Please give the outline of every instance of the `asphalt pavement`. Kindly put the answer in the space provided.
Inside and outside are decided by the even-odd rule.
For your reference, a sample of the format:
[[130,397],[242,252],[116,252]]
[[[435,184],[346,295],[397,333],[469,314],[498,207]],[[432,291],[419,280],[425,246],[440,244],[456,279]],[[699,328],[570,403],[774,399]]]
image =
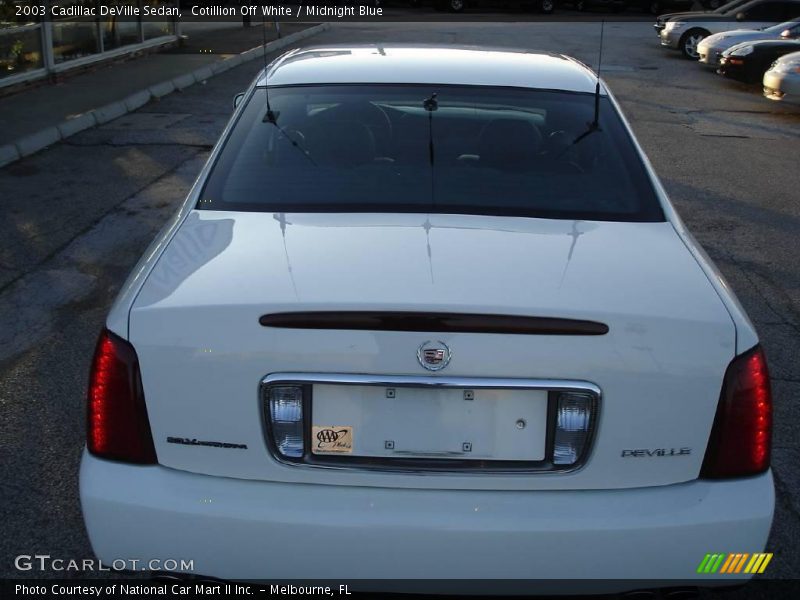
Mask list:
[[[132,266],[184,196],[231,113],[232,95],[246,87],[261,65],[256,60],[148,105],[133,113],[77,135],[45,151],[0,169],[0,324],[0,481],[3,534],[0,538],[0,577],[78,576],[74,573],[21,573],[12,566],[15,555],[37,553],[66,558],[91,557],[77,496],[77,469],[84,438],[83,407],[89,360],[108,307]],[[797,578],[800,570],[800,447],[795,424],[800,422],[800,248],[800,108],[769,102],[757,90],[727,81],[661,48],[649,22],[607,22],[602,72],[686,223],[726,277],[756,325],[770,361],[776,406],[774,464],[778,497],[774,526],[767,550],[776,554],[766,574],[770,578]],[[380,24],[341,23],[303,43],[408,42],[485,45],[549,50],[569,54],[593,66],[598,60],[599,23],[418,23]]]
[[312,23],[285,23],[279,27],[273,22],[244,27],[238,22],[183,23],[181,42],[171,47],[133,58],[123,57],[115,61],[102,62],[62,74],[53,82],[37,81],[24,88],[0,91],[0,166],[27,155],[95,124],[101,124],[139,107],[153,96],[158,97],[203,81],[217,73],[246,60],[261,59],[257,49],[265,43],[277,45],[286,40],[314,27]]

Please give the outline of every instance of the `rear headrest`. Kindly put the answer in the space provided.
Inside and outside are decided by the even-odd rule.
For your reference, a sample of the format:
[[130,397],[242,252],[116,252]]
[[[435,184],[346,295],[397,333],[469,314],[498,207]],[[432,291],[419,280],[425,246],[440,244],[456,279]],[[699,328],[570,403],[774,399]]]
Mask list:
[[532,165],[541,147],[542,141],[541,133],[531,122],[521,119],[494,119],[485,126],[480,135],[477,148],[481,165],[499,169],[524,169]]
[[373,162],[376,157],[376,150],[374,137],[368,127],[356,121],[340,120],[327,120],[315,124],[306,131],[307,148],[314,161],[321,166],[351,167]]
[[552,156],[558,157],[565,153],[573,144],[576,137],[575,133],[574,135],[562,130],[551,132],[543,144],[543,151]]

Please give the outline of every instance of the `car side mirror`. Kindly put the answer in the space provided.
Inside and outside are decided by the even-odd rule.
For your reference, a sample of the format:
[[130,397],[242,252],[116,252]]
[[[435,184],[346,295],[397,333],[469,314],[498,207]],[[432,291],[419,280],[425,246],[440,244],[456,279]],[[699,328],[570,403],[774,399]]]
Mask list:
[[233,109],[237,108],[243,99],[246,93],[242,92],[235,95],[233,99]]
[[790,39],[793,37],[791,29],[786,29],[781,32],[780,37],[784,39]]
[[747,19],[747,17],[746,13],[742,12],[738,12],[735,17],[737,21],[743,21]]

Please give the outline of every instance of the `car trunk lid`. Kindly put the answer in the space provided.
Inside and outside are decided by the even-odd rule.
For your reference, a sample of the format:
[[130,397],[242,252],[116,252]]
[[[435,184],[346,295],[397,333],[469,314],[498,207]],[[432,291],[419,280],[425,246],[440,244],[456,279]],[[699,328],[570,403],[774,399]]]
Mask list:
[[[338,484],[487,489],[564,489],[633,487],[686,481],[697,477],[715,412],[723,374],[734,353],[735,333],[729,314],[696,261],[669,223],[627,223],[452,215],[388,214],[279,214],[196,211],[191,213],[159,260],[131,309],[131,340],[139,354],[147,405],[160,464],[195,472],[252,479]],[[562,473],[504,472],[491,462],[468,470],[368,469],[339,457],[335,469],[285,464],[274,457],[266,434],[265,401],[258,388],[266,376],[285,373],[357,375],[377,378],[378,388],[363,389],[356,381],[349,389],[317,387],[316,426],[347,426],[371,446],[358,451],[361,458],[389,453],[381,444],[417,423],[425,424],[407,449],[417,453],[449,451],[466,431],[497,454],[489,459],[537,461],[553,434],[541,420],[560,382],[583,382],[600,390],[594,435],[584,465]],[[263,326],[262,316],[299,312],[393,313],[493,315],[599,323],[609,328],[604,335],[435,330],[434,324],[404,331],[382,326],[349,329]],[[445,344],[453,354],[445,369],[433,372],[423,367],[417,352],[428,342]],[[403,403],[387,401],[382,376],[419,378],[423,385],[401,387]],[[501,381],[551,382],[536,393],[503,394]],[[449,378],[456,383],[445,392],[427,395],[419,389]],[[471,389],[480,395],[470,414],[455,398]],[[532,434],[517,444],[507,441],[521,419]],[[460,422],[458,432],[443,427]],[[482,385],[456,385],[459,379]]]

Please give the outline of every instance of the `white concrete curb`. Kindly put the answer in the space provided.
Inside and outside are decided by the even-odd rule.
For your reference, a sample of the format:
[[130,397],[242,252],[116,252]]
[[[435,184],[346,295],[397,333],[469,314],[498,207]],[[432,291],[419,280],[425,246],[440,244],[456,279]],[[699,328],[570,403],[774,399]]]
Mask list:
[[159,98],[167,95],[175,91],[175,86],[173,81],[166,81],[161,83],[152,85],[148,89],[153,98]]
[[180,91],[194,84],[196,81],[193,73],[189,73],[174,78],[172,81],[174,88],[175,89]]
[[0,166],[19,160],[20,156],[19,152],[15,144],[8,144],[6,145],[0,146]]
[[171,80],[152,85],[121,100],[92,110],[30,135],[20,138],[9,144],[0,146],[0,168],[37,152],[53,144],[94,126],[106,123],[143,106],[153,99],[157,99],[213,77],[251,60],[262,57],[265,52],[273,52],[294,43],[329,29],[330,23],[323,23],[267,43],[265,47],[257,47],[235,56],[197,69],[192,72],[175,77]]
[[96,119],[98,124],[103,124],[111,121],[127,113],[128,110],[123,101],[117,101],[93,110]]
[[123,101],[127,111],[134,111],[148,103],[151,98],[149,90],[143,90],[126,97]]
[[69,137],[89,128],[93,127],[97,125],[97,121],[93,112],[88,112],[63,122],[57,126],[58,128],[62,139]]
[[206,80],[210,78],[214,75],[210,67],[206,66],[205,67],[201,67],[197,69],[193,72],[194,77],[197,82],[201,82]]
[[28,156],[59,141],[61,137],[59,130],[55,127],[49,127],[32,134],[19,139],[15,143],[21,157]]

